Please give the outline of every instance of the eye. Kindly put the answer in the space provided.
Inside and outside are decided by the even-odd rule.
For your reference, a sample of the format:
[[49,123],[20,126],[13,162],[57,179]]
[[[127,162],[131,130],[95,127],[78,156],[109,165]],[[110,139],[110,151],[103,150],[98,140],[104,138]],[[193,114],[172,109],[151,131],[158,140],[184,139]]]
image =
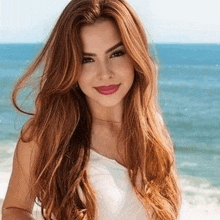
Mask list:
[[125,53],[125,51],[123,50],[117,50],[119,51],[115,51],[111,56],[111,58],[123,56]]
[[84,57],[82,61],[83,64],[93,62],[93,59],[89,57]]

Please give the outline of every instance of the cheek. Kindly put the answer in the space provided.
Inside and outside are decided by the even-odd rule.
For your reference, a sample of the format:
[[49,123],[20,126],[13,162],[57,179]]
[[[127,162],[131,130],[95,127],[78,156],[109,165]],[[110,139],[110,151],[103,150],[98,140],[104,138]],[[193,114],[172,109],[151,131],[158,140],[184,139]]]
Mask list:
[[95,69],[90,66],[92,65],[88,65],[84,67],[83,68],[81,75],[79,79],[79,84],[89,84],[91,81],[93,74],[94,70],[92,69]]
[[124,77],[133,77],[134,73],[134,67],[132,61],[130,59],[126,58],[127,59],[118,59],[118,61],[116,62],[114,62],[114,67],[116,71],[117,68],[117,72]]
[[85,76],[83,75],[81,75],[78,81],[79,85],[86,84],[87,82],[87,80]]
[[112,59],[112,63],[113,65],[119,67],[117,68],[122,68],[128,70],[132,70],[133,68],[133,63],[131,58],[126,54],[125,55],[114,59]]
[[134,72],[134,68],[132,63],[131,62],[127,62],[123,64],[123,67],[125,71],[131,74],[135,73]]

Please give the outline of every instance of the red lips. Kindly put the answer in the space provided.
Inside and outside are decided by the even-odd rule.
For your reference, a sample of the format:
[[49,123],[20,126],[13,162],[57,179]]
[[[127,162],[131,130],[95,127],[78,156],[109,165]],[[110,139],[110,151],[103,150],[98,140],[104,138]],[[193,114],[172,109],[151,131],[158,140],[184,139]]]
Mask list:
[[94,88],[101,94],[104,95],[110,95],[116,92],[118,92],[116,91],[120,88],[118,87],[122,84],[117,84],[119,85],[116,85],[102,86]]
[[103,86],[98,87],[99,90],[102,91],[106,91],[113,90],[119,86],[120,84],[119,85],[115,85]]

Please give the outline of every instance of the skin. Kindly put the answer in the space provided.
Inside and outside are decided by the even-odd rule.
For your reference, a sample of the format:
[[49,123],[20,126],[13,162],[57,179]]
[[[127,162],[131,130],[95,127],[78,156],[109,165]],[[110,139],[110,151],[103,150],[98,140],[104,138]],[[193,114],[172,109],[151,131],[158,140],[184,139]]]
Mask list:
[[[133,84],[134,76],[134,69],[132,60],[126,52],[124,46],[122,44],[110,52],[108,50],[122,41],[119,31],[112,21],[106,20],[101,20],[92,25],[82,27],[80,35],[83,45],[83,53],[91,53],[95,56],[88,55],[84,55],[82,71],[81,76],[78,82],[81,89],[86,96],[87,102],[88,102],[94,119],[99,119],[103,121],[119,122],[120,123],[122,119],[123,99]],[[111,85],[113,84],[121,84],[117,92],[110,95],[101,95],[94,87]]]
[[2,208],[2,220],[14,220],[12,219],[21,220],[32,220],[34,219],[31,213],[32,213],[34,204],[34,198],[30,196],[29,192],[30,190],[30,182],[29,184],[30,176],[30,167],[34,164],[34,159],[39,155],[38,148],[35,142],[33,141],[27,143],[19,141],[15,151],[16,156],[14,156],[13,163],[13,168],[5,199]]
[[[123,143],[120,142],[119,134],[121,126],[123,107],[123,100],[133,84],[134,78],[134,70],[133,61],[127,53],[123,45],[119,30],[113,22],[109,20],[98,20],[95,24],[82,27],[80,34],[83,46],[83,52],[84,56],[81,76],[78,81],[79,86],[85,95],[91,111],[93,119],[91,145],[92,148],[101,154],[109,158],[114,159],[121,164],[124,164],[123,159]],[[121,84],[117,92],[110,95],[104,95],[99,93],[94,87],[113,85]]]

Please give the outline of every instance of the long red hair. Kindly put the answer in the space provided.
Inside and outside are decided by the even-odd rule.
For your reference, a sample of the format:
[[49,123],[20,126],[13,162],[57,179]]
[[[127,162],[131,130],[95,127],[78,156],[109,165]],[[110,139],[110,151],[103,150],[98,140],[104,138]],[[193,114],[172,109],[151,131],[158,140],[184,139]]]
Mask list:
[[[31,193],[36,197],[36,201],[40,202],[44,219],[52,219],[52,215],[56,219],[85,219],[94,220],[96,211],[96,198],[87,173],[87,167],[90,156],[90,148],[92,119],[90,110],[83,93],[77,85],[77,81],[80,75],[82,63],[82,44],[79,33],[82,26],[92,24],[100,19],[109,19],[116,24],[121,35],[122,41],[127,52],[134,62],[135,74],[134,82],[124,100],[122,123],[122,128],[126,152],[126,165],[132,186],[138,197],[142,201],[150,219],[167,220],[174,220],[178,218],[181,201],[181,196],[175,162],[174,148],[168,131],[162,117],[158,102],[158,90],[157,86],[158,76],[157,66],[150,54],[144,29],[137,15],[127,2],[123,0],[72,0],[65,8],[58,20],[41,52],[15,86],[12,96],[14,106],[20,111],[30,114],[18,106],[17,99],[18,94],[34,73],[41,71],[35,102],[35,108],[21,133],[21,139],[26,142],[33,140],[37,143],[40,154],[32,171],[32,176],[33,185]],[[79,188],[83,192],[86,202],[82,201],[79,195]]]

